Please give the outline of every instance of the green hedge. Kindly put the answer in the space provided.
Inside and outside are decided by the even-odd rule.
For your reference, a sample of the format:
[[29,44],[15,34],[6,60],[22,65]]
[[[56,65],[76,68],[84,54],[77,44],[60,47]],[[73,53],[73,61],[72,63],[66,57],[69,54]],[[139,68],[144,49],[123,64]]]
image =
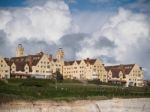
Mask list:
[[0,79],[0,85],[7,85],[8,83],[8,81],[4,79]]
[[[118,86],[106,86],[100,85],[90,84],[74,83],[77,81],[74,81],[70,82],[70,80],[66,80],[69,82],[57,83],[55,83],[55,80],[49,80],[35,79],[17,80],[19,79],[14,80],[10,79],[12,80],[8,80],[8,84],[0,84],[0,100],[5,98],[15,99],[19,98],[20,99],[25,99],[30,100],[35,99],[64,99],[71,98],[84,99],[95,96],[104,96],[109,98],[116,97],[150,97],[150,88],[138,88],[132,87],[134,88],[128,87],[130,88],[125,88]],[[57,86],[57,90],[56,88]]]

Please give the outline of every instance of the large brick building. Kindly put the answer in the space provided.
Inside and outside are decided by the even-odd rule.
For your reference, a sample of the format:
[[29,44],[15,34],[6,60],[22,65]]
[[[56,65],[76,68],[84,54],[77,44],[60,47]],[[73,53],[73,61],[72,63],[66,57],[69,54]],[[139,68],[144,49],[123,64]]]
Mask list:
[[88,80],[95,79],[99,79],[103,82],[107,82],[107,73],[102,62],[103,61],[101,61],[98,59],[91,59],[87,58],[87,59],[72,61],[65,61],[64,63],[63,70],[63,74],[65,78],[78,79],[85,79],[83,80],[88,79]]
[[134,86],[143,87],[144,73],[142,69],[139,65],[135,64],[125,64],[127,65],[120,64],[122,65],[104,66],[104,65],[102,61],[98,59],[90,59],[90,58],[79,60],[65,61],[64,58],[64,52],[62,48],[59,48],[59,49],[56,53],[55,57],[53,59],[52,55],[49,55],[42,52],[30,55],[25,55],[23,46],[20,43],[16,49],[16,57],[13,57],[9,59],[7,58],[0,58],[0,78],[11,78],[9,77],[16,78],[25,78],[29,77],[42,78],[46,79],[52,77],[52,74],[56,73],[56,71],[60,71],[60,72],[66,80],[67,79],[89,80],[98,79],[103,82],[107,82],[123,84],[126,86]]
[[137,86],[142,87],[144,84],[144,74],[142,69],[139,65],[135,64],[127,64],[125,65],[119,65],[109,66],[105,66],[105,70],[106,69],[108,74],[107,77],[108,75],[108,80],[109,82],[118,83],[123,83],[127,86]]
[[10,78],[10,67],[7,63],[7,59],[2,57],[0,57],[0,79],[6,78]]

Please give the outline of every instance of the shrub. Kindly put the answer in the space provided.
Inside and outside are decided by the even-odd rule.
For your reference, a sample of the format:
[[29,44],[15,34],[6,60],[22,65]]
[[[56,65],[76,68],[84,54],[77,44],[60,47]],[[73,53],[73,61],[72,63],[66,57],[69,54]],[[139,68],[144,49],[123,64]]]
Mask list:
[[0,79],[0,85],[4,85],[8,84],[8,81],[3,79]]
[[67,79],[63,80],[63,83],[81,83],[81,81],[74,79],[70,80],[72,79]]
[[101,84],[101,81],[98,79],[94,79],[92,80],[88,80],[88,83],[91,84],[97,84],[97,85]]
[[31,81],[27,80],[23,82],[19,85],[22,86],[30,86],[41,87],[45,87],[49,85],[50,84],[46,81],[34,80]]

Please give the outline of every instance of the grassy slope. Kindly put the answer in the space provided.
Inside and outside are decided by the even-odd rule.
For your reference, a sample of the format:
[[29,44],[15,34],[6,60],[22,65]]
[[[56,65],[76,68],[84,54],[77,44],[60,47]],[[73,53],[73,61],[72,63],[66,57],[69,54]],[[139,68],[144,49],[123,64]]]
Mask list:
[[83,84],[77,81],[65,81],[61,83],[57,83],[57,90],[55,81],[51,80],[40,80],[35,79],[21,80],[22,79],[15,80],[17,79],[14,80],[10,79],[12,80],[7,80],[9,81],[5,83],[1,82],[0,85],[0,101],[2,102],[16,100],[39,100],[43,99],[58,100],[66,100],[85,99],[106,99],[114,97],[124,97],[124,98],[128,97],[132,98],[133,97],[150,97],[150,88],[125,88],[117,86],[98,85],[92,84]]

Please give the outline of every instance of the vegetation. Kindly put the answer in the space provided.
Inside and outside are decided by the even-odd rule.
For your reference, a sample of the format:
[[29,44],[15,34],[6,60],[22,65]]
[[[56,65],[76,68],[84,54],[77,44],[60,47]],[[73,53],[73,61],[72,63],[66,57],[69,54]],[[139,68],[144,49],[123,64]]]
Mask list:
[[[60,100],[65,100],[84,99],[106,99],[116,97],[130,98],[135,97],[150,97],[150,89],[149,87],[141,88],[133,87],[127,88],[120,86],[103,85],[99,84],[92,84],[91,82],[86,84],[87,83],[81,83],[80,81],[74,80],[64,80],[60,82],[56,82],[56,80],[50,80],[44,79],[46,80],[38,79],[10,79],[6,81],[0,81],[0,101],[2,102],[16,100],[37,100],[41,99]],[[56,90],[56,86],[57,84],[57,88]]]

